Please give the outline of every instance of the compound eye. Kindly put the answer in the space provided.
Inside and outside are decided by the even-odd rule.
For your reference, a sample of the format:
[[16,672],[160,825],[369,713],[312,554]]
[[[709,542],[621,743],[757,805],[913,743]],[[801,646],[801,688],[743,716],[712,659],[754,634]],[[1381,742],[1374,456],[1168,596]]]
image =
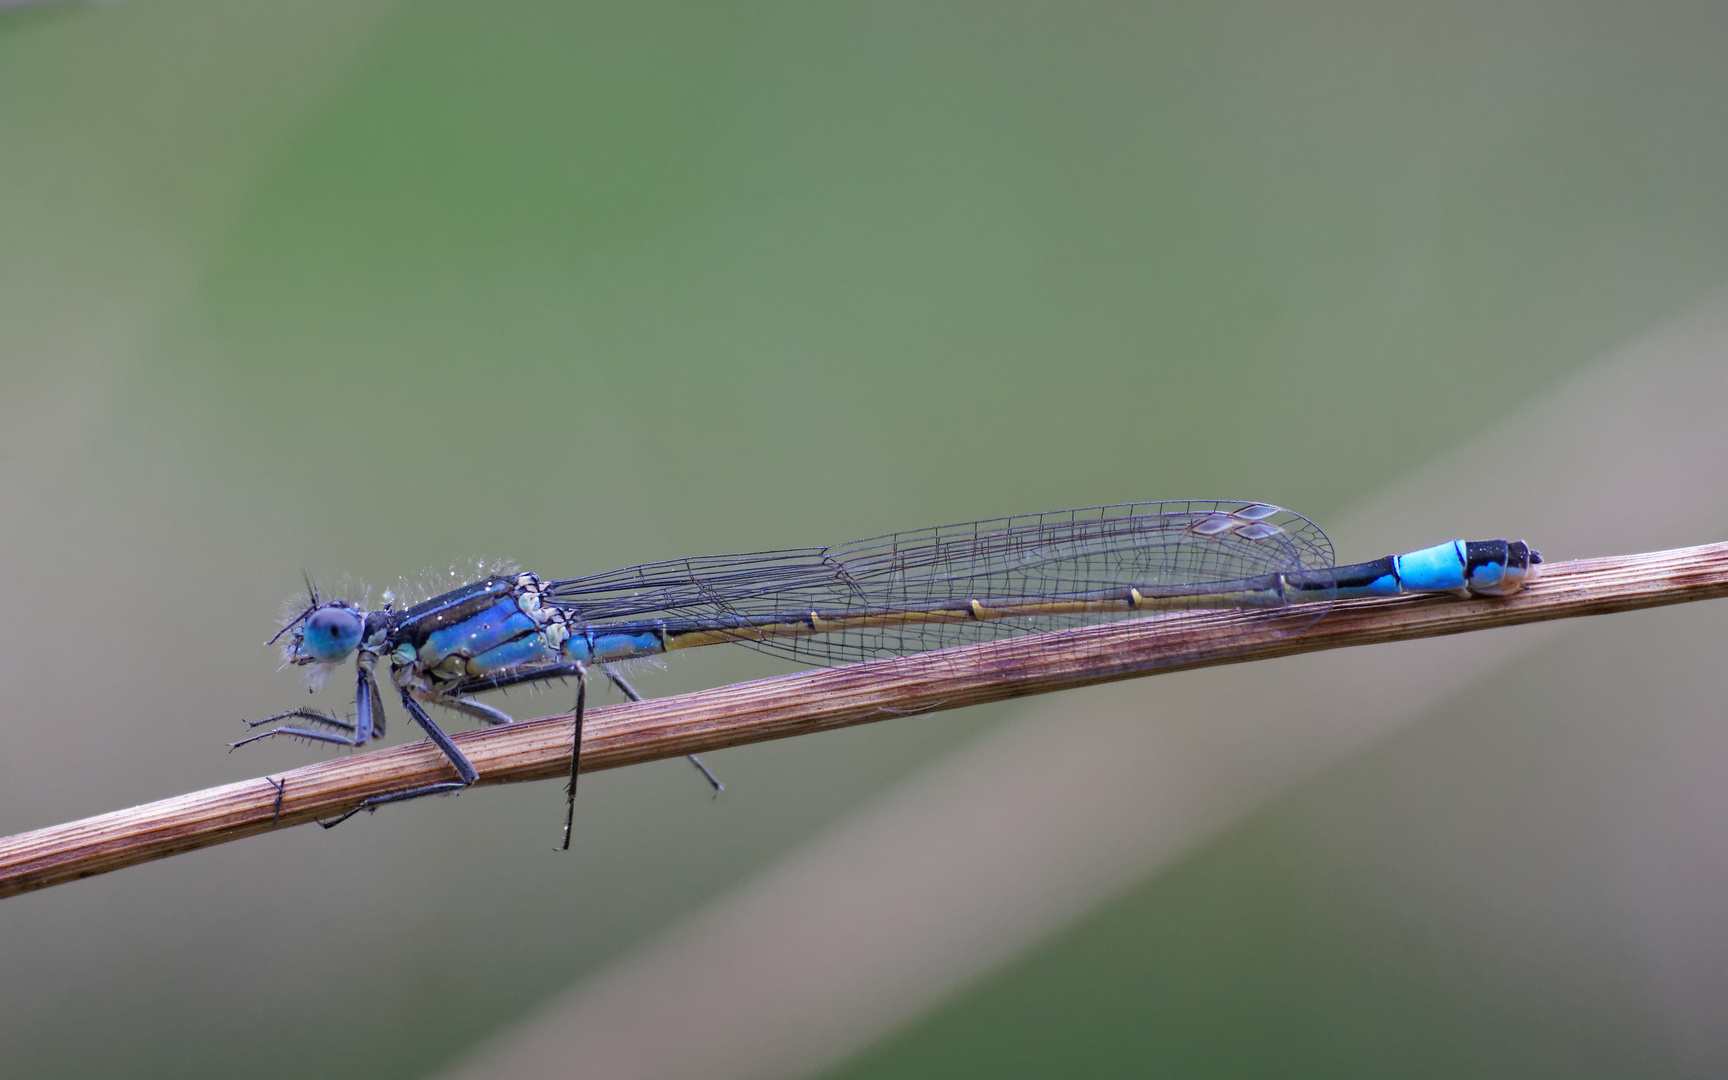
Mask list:
[[364,616],[352,607],[333,602],[320,607],[306,618],[299,648],[317,662],[330,663],[340,661],[356,648],[361,639],[364,626]]

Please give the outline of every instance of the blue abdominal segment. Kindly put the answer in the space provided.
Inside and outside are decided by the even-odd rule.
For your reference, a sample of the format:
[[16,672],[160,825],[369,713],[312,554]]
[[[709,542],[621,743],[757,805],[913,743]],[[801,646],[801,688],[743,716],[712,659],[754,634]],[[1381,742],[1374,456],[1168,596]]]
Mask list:
[[1456,540],[1397,556],[1394,560],[1399,578],[1405,591],[1436,592],[1464,589],[1467,584],[1465,573],[1466,561],[1465,541]]
[[1435,546],[1370,562],[1337,568],[1335,599],[1391,596],[1409,593],[1447,592],[1483,596],[1506,596],[1521,590],[1534,565],[1540,563],[1540,554],[1529,550],[1523,542],[1454,540]]
[[1338,599],[1393,596],[1399,595],[1403,590],[1396,570],[1395,557],[1388,557],[1372,562],[1337,569],[1334,596]]
[[650,631],[637,633],[596,634],[592,636],[592,654],[594,659],[602,662],[626,659],[654,654],[663,651],[658,633]]
[[590,631],[573,633],[563,647],[563,656],[567,661],[585,664],[623,660],[658,654],[665,652],[661,631],[656,627],[643,630],[632,629],[621,632],[606,632]]
[[1522,541],[1489,540],[1465,543],[1469,588],[1472,594],[1495,596],[1512,595],[1521,590],[1541,559],[1540,554],[1532,550]]

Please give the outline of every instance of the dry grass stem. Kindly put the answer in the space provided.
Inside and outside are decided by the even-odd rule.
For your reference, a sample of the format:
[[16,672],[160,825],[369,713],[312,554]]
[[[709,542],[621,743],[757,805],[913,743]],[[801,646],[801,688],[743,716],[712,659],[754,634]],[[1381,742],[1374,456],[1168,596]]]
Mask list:
[[[794,673],[685,695],[594,709],[587,717],[582,763],[585,772],[875,721],[1152,674],[1315,651],[1702,600],[1728,595],[1728,543],[1700,547],[1548,565],[1527,591],[1504,600],[1422,596],[1340,602],[1319,620],[1309,610],[1174,613],[866,663]],[[455,777],[449,762],[427,741],[420,742],[301,767],[275,778],[248,780],[0,839],[0,896],[7,896],[341,813],[369,796]],[[559,778],[568,770],[572,717],[563,715],[455,735],[487,785]]]

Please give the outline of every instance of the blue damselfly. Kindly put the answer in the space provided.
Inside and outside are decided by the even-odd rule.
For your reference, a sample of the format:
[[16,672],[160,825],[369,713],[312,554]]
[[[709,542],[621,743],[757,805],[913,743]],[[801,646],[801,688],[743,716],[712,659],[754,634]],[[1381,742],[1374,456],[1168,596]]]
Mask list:
[[1496,596],[1517,593],[1541,559],[1521,541],[1454,541],[1365,563],[1334,567],[1331,543],[1309,519],[1266,503],[1237,501],[1189,501],[1115,505],[982,521],[892,534],[836,546],[669,560],[578,578],[547,581],[527,572],[498,572],[399,611],[389,600],[376,611],[345,599],[321,599],[311,585],[298,613],[279,633],[285,662],[326,675],[354,655],[357,681],[354,720],[298,708],[253,723],[254,727],[298,718],[318,726],[279,725],[233,745],[281,734],[355,748],[383,736],[384,716],[376,665],[386,660],[403,707],[452,763],[459,778],[373,797],[329,824],[382,804],[462,790],[480,774],[425,711],[432,704],[492,725],[512,718],[475,697],[490,690],[568,677],[578,680],[564,847],[569,845],[588,673],[595,665],[629,697],[640,698],[611,664],[708,644],[735,643],[816,666],[891,657],[1022,634],[1181,609],[1273,608],[1312,604],[1318,616],[1333,599],[1433,592]]

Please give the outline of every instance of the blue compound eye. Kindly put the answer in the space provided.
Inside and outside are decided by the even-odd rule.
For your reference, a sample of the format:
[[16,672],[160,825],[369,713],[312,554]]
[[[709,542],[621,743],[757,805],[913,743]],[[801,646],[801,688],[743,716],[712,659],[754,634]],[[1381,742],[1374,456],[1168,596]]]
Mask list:
[[364,625],[364,616],[352,607],[332,602],[321,607],[305,619],[299,648],[320,663],[332,663],[341,660],[356,648],[362,636]]

